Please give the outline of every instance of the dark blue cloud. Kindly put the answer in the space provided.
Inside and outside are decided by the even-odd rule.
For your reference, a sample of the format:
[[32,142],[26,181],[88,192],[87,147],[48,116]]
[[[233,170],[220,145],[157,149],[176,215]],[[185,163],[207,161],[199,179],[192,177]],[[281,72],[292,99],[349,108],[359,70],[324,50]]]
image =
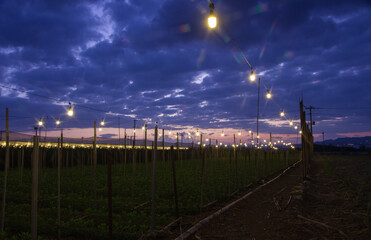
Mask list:
[[[282,127],[273,126],[272,122],[279,122],[278,112],[283,109],[287,112],[287,120],[298,118],[298,100],[303,94],[305,103],[318,107],[335,107],[331,110],[316,110],[313,117],[317,120],[316,131],[325,131],[334,137],[340,132],[371,132],[366,124],[371,118],[370,111],[356,110],[353,106],[369,106],[370,94],[371,31],[369,27],[370,5],[369,1],[273,1],[269,2],[253,1],[215,1],[216,13],[224,26],[211,31],[206,26],[206,19],[209,13],[208,2],[201,0],[103,1],[7,1],[0,2],[0,84],[61,100],[60,102],[2,88],[0,108],[8,106],[14,116],[25,117],[14,120],[14,130],[25,131],[31,130],[36,119],[45,116],[66,119],[64,127],[81,127],[92,126],[91,122],[106,118],[111,127],[117,127],[117,113],[121,114],[122,126],[130,128],[135,117],[142,125],[146,120],[159,121],[164,126],[193,126],[197,128],[219,128],[256,129],[257,84],[247,81],[250,68],[241,55],[235,41],[261,77],[260,108],[261,132],[295,133],[287,124]],[[69,102],[76,103],[76,117],[69,121],[64,114]],[[264,95],[268,89],[273,95],[273,100],[266,101]]]

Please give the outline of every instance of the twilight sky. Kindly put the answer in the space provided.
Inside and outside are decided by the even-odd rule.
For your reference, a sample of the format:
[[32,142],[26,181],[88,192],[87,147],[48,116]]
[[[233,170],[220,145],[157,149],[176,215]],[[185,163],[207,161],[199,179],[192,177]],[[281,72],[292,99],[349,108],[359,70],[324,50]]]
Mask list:
[[[299,0],[249,1],[243,0],[215,1],[215,10],[224,26],[218,25],[216,30],[208,30],[207,23],[209,9],[207,0],[113,0],[100,1],[54,0],[36,1],[2,0],[0,4],[0,130],[5,128],[5,107],[9,107],[11,132],[32,132],[37,119],[48,117],[48,134],[56,134],[54,119],[61,119],[66,135],[71,137],[92,136],[93,121],[105,120],[107,124],[100,135],[118,137],[118,117],[122,128],[128,128],[128,136],[132,133],[133,120],[137,119],[139,128],[146,122],[151,129],[157,120],[160,128],[181,132],[194,132],[198,130],[214,139],[219,138],[223,130],[226,134],[223,141],[230,141],[233,134],[242,131],[242,141],[249,139],[248,130],[256,131],[258,84],[247,81],[250,69],[233,42],[234,38],[261,79],[259,133],[264,140],[271,131],[273,136],[295,142],[297,133],[289,124],[289,119],[298,124],[300,96],[304,95],[304,105],[322,108],[313,110],[315,141],[323,139],[319,133],[325,132],[327,138],[371,135],[371,51],[370,2],[358,0],[316,1]],[[69,102],[75,104],[75,116],[69,119],[65,113]],[[264,99],[268,88],[272,94],[272,100]],[[281,109],[287,113],[284,119],[279,116]]]

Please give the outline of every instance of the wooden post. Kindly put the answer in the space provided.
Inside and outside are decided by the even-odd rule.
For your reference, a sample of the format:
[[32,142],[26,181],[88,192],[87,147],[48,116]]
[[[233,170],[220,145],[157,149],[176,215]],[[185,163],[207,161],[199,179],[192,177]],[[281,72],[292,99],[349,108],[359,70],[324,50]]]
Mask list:
[[200,211],[203,205],[203,193],[205,178],[205,151],[202,151],[201,149],[202,165],[201,179],[201,183],[200,200]]
[[112,163],[111,158],[111,153],[109,150],[108,154],[107,163],[107,176],[108,194],[108,229],[109,227],[108,238],[110,240],[112,240],[113,227],[112,226],[112,174],[111,167]]
[[155,217],[156,197],[156,187],[157,167],[157,144],[158,128],[156,124],[155,130],[154,141],[153,156],[152,163],[153,167],[152,176],[152,192],[151,211],[151,219],[150,232],[153,233],[155,226]]
[[[215,183],[214,170],[213,155],[213,150],[211,144],[210,144],[209,148],[210,154],[210,163],[211,173],[212,183],[212,187],[213,193],[212,191],[213,196],[213,200],[215,200]],[[211,141],[209,142],[211,143]]]
[[173,180],[174,193],[175,209],[175,216],[178,217],[179,217],[178,199],[177,191],[176,176],[175,162],[174,155],[174,151],[173,146],[171,146],[170,151],[170,156],[172,164]]
[[136,176],[136,166],[135,149],[135,124],[136,120],[134,120],[134,138],[132,144],[132,181],[131,194],[132,200],[134,197],[134,191]]
[[301,133],[302,147],[302,163],[303,167],[302,169],[303,179],[305,179],[306,175],[306,171],[307,157],[306,153],[307,149],[305,136],[306,130],[306,126],[305,113],[303,110],[303,101],[300,101],[300,111],[301,127],[302,135]]
[[125,128],[124,143],[124,177],[125,175],[125,171],[127,160],[127,139],[126,128]]
[[24,162],[24,149],[22,146],[21,153],[21,169],[20,176],[21,174],[20,179],[20,184],[22,185],[23,180],[23,176]]
[[177,160],[179,161],[180,160],[179,147],[179,135],[177,132],[176,136],[177,140],[176,147],[177,145]]
[[5,159],[4,174],[3,195],[2,204],[2,208],[1,217],[2,215],[1,222],[1,232],[3,232],[4,231],[5,217],[6,197],[7,181],[7,177],[9,165],[9,155],[10,151],[9,146],[9,119],[8,108],[6,108],[6,152]]
[[32,189],[31,210],[31,239],[33,240],[37,240],[37,222],[38,202],[38,183],[39,153],[39,137],[34,135],[33,161],[32,164]]
[[63,134],[61,131],[61,138],[58,138],[58,145],[57,168],[57,186],[58,190],[57,195],[57,202],[58,220],[58,240],[62,239],[61,238],[61,216],[60,203],[61,201],[60,196],[61,178],[61,170],[60,166],[61,162],[61,150],[62,152],[61,144],[61,140],[63,136]]
[[166,130],[162,129],[162,138],[163,136],[162,141],[162,160],[164,163],[165,159],[165,131]]
[[145,160],[146,174],[147,176],[148,166],[148,158],[147,153],[148,155],[147,148],[147,124],[144,125],[145,131]]
[[238,182],[237,167],[237,155],[236,150],[237,146],[236,145],[236,141],[235,134],[233,135],[234,137],[234,143],[233,152],[234,156],[235,168],[235,186],[237,190],[238,188]]
[[94,132],[93,149],[93,186],[94,202],[94,206],[96,210],[97,205],[97,201],[96,184],[96,174],[97,156],[97,150],[96,146],[97,142],[96,137],[96,121],[94,121]]

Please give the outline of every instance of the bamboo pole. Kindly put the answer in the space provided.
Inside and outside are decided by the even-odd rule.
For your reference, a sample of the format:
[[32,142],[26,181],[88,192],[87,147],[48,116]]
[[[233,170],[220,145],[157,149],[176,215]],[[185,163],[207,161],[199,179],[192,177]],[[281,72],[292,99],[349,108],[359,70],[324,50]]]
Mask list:
[[9,164],[9,150],[10,152],[9,145],[9,117],[8,108],[6,108],[6,153],[5,157],[4,176],[3,193],[2,206],[2,210],[1,217],[2,215],[1,222],[1,232],[3,232],[4,231],[5,217],[6,197],[7,183],[7,179]]

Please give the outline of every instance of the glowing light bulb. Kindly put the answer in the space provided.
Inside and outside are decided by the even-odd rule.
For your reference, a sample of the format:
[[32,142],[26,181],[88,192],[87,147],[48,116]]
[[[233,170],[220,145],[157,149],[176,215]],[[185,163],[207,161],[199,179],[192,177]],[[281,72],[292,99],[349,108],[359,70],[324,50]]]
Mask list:
[[173,132],[169,131],[169,135],[171,135],[171,133]]
[[97,129],[100,131],[102,131],[102,128]]
[[105,124],[106,123],[102,120],[100,123],[101,126],[104,126]]
[[291,127],[293,124],[293,122],[291,120],[290,123],[289,123]]
[[212,14],[211,13],[208,19],[208,23],[209,27],[213,29],[214,28],[215,28],[217,24],[217,20],[215,16]]
[[60,121],[58,119],[56,122],[56,125],[59,125],[60,123]]
[[299,134],[302,134],[302,131],[300,129]]
[[280,114],[281,117],[285,116],[285,114],[283,110],[282,110]]
[[196,132],[196,135],[199,136],[201,134],[198,132]]
[[296,125],[294,128],[295,130],[299,128],[297,127]]
[[253,71],[251,71],[251,73],[249,77],[250,81],[252,81],[252,82],[256,80],[256,77]]
[[272,96],[269,90],[267,90],[266,98],[269,99],[272,97]]
[[43,126],[43,122],[40,120],[38,123],[39,126]]
[[241,132],[238,132],[238,135],[241,136]]
[[145,130],[145,126],[144,127],[143,125],[142,130]]
[[249,130],[249,134],[253,133],[251,132],[253,131]]
[[74,113],[71,107],[70,108],[67,112],[67,115],[71,117],[75,114]]

